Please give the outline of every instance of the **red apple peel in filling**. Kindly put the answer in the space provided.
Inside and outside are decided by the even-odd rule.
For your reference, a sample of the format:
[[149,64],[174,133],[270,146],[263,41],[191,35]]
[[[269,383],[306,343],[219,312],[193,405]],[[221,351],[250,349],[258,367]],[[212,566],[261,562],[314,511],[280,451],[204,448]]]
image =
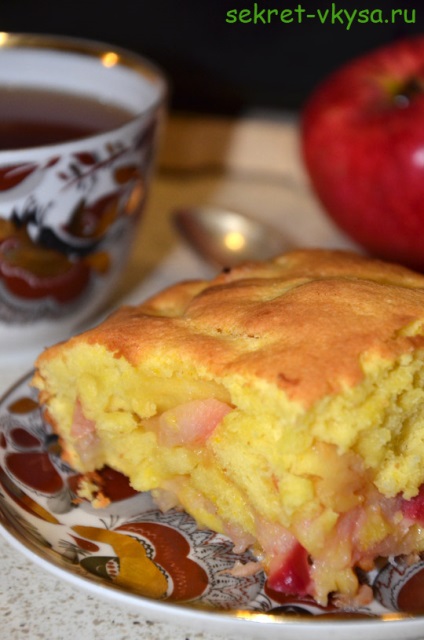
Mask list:
[[313,592],[313,586],[311,578],[307,551],[299,542],[293,534],[280,524],[266,522],[258,519],[257,524],[258,540],[270,560],[267,572],[269,586],[273,589],[288,594],[306,595]]
[[282,592],[288,594],[295,594],[301,596],[309,595],[312,591],[311,586],[310,570],[307,551],[300,543],[295,542],[289,553],[284,560],[278,569],[272,569],[269,575],[268,582],[269,586],[276,591]]
[[424,524],[424,484],[420,488],[419,493],[414,497],[408,500],[404,500],[402,503],[402,512],[405,518]]

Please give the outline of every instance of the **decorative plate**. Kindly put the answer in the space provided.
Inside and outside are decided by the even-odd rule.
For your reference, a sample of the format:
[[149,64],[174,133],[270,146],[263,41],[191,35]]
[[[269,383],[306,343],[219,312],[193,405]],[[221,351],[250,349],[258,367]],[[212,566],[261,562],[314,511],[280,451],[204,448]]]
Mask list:
[[233,552],[231,542],[224,536],[197,527],[193,519],[183,512],[174,510],[163,513],[157,509],[148,494],[134,493],[126,478],[109,469],[101,471],[112,502],[107,508],[95,509],[87,502],[77,500],[74,489],[79,475],[61,460],[57,440],[44,420],[28,376],[13,387],[0,401],[0,532],[16,547],[59,577],[95,593],[132,606],[149,616],[223,632],[243,633],[246,637],[306,640],[326,638],[350,639],[360,633],[370,639],[418,639],[424,636],[424,561],[407,567],[400,562],[387,563],[371,575],[375,596],[372,605],[353,611],[340,611],[330,605],[324,609],[309,598],[287,597],[270,590],[263,573],[250,576],[238,575],[234,568],[240,560],[249,561],[249,552],[242,557]]

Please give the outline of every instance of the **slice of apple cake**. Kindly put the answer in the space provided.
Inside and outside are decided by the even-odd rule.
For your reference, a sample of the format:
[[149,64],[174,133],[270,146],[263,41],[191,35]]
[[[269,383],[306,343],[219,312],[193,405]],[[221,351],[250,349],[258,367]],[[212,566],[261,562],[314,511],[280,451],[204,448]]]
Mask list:
[[413,558],[424,549],[424,495],[419,491],[424,482],[424,277],[404,268],[340,251],[299,250],[263,263],[248,263],[209,280],[177,284],[137,307],[123,307],[99,326],[47,350],[38,358],[34,380],[47,418],[60,437],[64,456],[75,469],[86,474],[106,465],[127,475],[136,491],[150,491],[163,509],[178,505],[194,516],[199,524],[230,536],[239,552],[250,546],[267,573],[269,584],[275,590],[312,596],[322,604],[334,593],[340,603],[369,598],[369,587],[361,585],[357,575],[372,568],[376,558],[404,554]]

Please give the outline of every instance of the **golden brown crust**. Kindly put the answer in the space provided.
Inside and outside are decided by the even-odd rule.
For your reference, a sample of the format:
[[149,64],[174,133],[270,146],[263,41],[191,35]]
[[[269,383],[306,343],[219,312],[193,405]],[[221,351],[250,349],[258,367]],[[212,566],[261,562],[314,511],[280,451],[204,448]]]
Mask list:
[[[291,398],[307,406],[324,395],[339,391],[346,385],[353,385],[362,378],[360,359],[364,354],[376,354],[390,359],[424,345],[424,335],[405,335],[404,327],[424,319],[424,276],[398,266],[340,251],[298,250],[265,263],[250,263],[221,274],[210,282],[202,281],[177,284],[137,307],[124,307],[99,326],[71,340],[69,344],[81,341],[103,344],[110,350],[136,364],[143,358],[159,350],[172,356],[176,354],[208,369],[214,377],[237,373],[249,379],[259,377],[276,384]],[[40,360],[52,357],[59,346],[48,351]]]

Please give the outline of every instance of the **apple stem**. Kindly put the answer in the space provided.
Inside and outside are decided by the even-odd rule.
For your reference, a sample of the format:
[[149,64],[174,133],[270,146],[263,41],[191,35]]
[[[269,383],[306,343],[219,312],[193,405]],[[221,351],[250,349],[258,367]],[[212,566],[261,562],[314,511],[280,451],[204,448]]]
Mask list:
[[424,93],[424,82],[419,78],[412,76],[403,84],[398,88],[394,95],[393,100],[396,106],[403,108],[408,107],[412,100],[417,96]]

